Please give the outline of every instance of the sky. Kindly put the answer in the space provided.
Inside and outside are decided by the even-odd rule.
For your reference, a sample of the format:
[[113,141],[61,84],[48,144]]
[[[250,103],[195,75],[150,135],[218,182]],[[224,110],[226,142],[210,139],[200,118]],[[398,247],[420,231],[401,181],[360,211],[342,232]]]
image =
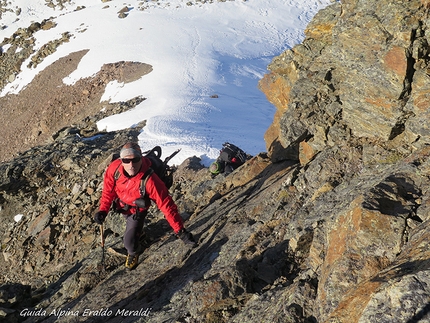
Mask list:
[[[314,15],[321,9],[332,3],[332,0],[228,0],[224,1],[188,0],[149,0],[131,1],[71,0],[62,10],[46,7],[46,0],[10,0],[9,8],[13,9],[2,14],[0,22],[0,40],[10,36],[20,27],[26,28],[32,23],[53,17],[57,26],[47,31],[41,30],[35,33],[36,50],[51,40],[60,38],[66,31],[73,35],[68,43],[64,43],[51,55],[35,68],[27,68],[30,58],[22,63],[21,70],[14,82],[8,84],[0,94],[19,93],[42,70],[60,58],[78,50],[89,49],[78,66],[63,82],[70,85],[82,78],[96,74],[104,64],[122,61],[142,62],[152,66],[153,71],[137,80],[126,84],[115,81],[109,83],[102,97],[102,101],[115,102],[126,101],[138,96],[146,97],[144,101],[129,111],[100,120],[97,125],[100,130],[113,131],[137,126],[139,122],[146,120],[146,126],[141,130],[138,140],[143,152],[158,144],[163,150],[163,157],[180,148],[180,153],[169,163],[178,165],[188,157],[198,156],[206,166],[216,159],[224,142],[231,142],[253,156],[265,151],[264,134],[272,122],[275,108],[258,88],[258,82],[268,72],[267,67],[275,56],[301,42],[304,38],[304,30]],[[118,18],[118,12],[126,6],[130,9],[126,18]],[[81,10],[75,10],[78,6],[85,7]],[[17,7],[22,9],[17,16]]]

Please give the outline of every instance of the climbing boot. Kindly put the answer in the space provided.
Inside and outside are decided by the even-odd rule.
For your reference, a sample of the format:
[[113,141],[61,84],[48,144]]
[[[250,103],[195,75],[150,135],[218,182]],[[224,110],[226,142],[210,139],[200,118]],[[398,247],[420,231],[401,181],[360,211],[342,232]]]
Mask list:
[[125,267],[130,270],[134,269],[138,265],[138,261],[139,255],[137,254],[133,256],[131,255],[127,255],[126,261],[125,263]]

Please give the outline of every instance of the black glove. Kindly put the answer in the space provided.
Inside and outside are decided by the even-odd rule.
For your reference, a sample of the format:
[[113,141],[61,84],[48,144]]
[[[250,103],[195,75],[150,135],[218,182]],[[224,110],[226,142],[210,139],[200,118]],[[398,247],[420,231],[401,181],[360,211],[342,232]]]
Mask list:
[[99,211],[94,214],[94,218],[95,222],[101,225],[104,222],[107,215],[107,212],[105,211]]
[[197,246],[197,244],[192,234],[184,229],[181,229],[177,234],[178,238],[180,238],[184,243],[192,246],[193,247]]

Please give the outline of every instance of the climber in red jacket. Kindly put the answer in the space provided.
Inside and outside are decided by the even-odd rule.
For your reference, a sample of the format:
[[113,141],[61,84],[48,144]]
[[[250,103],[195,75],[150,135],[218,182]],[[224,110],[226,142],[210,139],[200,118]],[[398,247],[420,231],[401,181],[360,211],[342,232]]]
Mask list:
[[116,208],[120,209],[126,219],[126,230],[124,236],[124,245],[128,252],[128,254],[125,265],[128,269],[134,269],[137,265],[139,256],[138,252],[139,238],[142,232],[145,217],[152,200],[156,203],[157,207],[162,211],[171,227],[180,239],[185,243],[194,246],[196,245],[192,234],[186,231],[177,207],[164,183],[154,172],[149,175],[146,180],[144,198],[142,198],[141,187],[141,180],[151,165],[151,161],[142,155],[139,145],[135,143],[129,142],[124,145],[120,152],[120,157],[112,162],[108,167],[104,176],[103,189],[99,209],[94,216],[94,220],[99,224],[103,223],[111,207],[112,203],[116,203]]

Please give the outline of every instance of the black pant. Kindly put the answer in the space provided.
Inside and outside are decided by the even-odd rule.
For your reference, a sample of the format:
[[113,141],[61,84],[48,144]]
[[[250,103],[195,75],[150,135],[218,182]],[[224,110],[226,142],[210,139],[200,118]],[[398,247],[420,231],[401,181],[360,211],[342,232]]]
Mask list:
[[146,212],[139,214],[138,216],[134,214],[128,215],[123,215],[126,219],[126,230],[123,239],[125,248],[127,249],[129,255],[134,256],[138,251],[139,243],[139,239],[141,235],[143,230],[144,220]]

